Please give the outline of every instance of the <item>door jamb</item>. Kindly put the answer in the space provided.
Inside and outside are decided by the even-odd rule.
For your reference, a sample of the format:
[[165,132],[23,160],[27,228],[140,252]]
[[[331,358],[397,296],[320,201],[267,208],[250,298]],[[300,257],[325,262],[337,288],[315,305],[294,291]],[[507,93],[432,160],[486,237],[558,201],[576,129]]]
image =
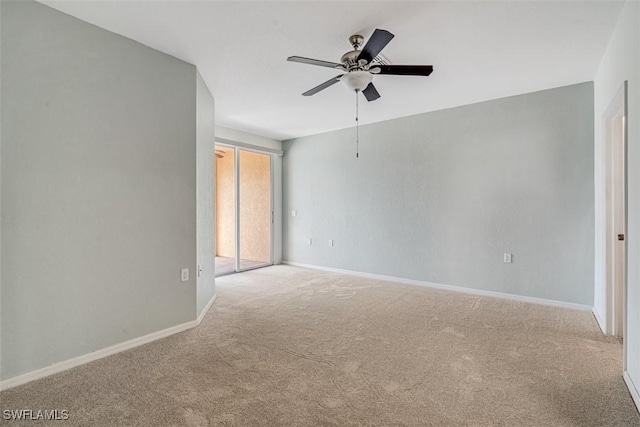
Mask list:
[[[603,317],[604,325],[603,332],[608,335],[626,335],[626,315],[627,287],[626,279],[627,253],[626,249],[627,245],[627,179],[627,82],[626,80],[611,101],[602,117],[603,129],[604,154],[603,159],[604,166],[603,170],[604,202],[604,214],[603,218],[604,226],[603,252],[604,256],[604,310]],[[622,153],[617,153],[623,156],[623,177],[624,230],[613,230],[614,213],[611,190],[612,180],[616,178],[613,164],[615,149],[612,137],[612,125],[620,116],[622,120]],[[615,268],[614,259],[616,233],[621,232],[625,234],[624,270],[622,281],[622,289],[616,289],[613,277],[613,273]],[[624,364],[626,369],[626,340],[623,340],[625,357]],[[618,315],[622,320],[622,331],[618,325]],[[619,298],[623,298],[618,307],[616,307]]]

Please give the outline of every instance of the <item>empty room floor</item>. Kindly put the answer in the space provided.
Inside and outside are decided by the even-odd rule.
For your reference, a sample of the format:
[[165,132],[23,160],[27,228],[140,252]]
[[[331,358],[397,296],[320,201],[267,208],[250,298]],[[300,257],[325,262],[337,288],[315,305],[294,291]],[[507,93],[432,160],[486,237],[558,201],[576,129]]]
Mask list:
[[198,328],[0,393],[1,409],[67,409],[70,419],[64,425],[132,426],[283,425],[341,425],[526,426],[639,426],[640,418],[622,380],[622,347],[618,340],[601,335],[591,313],[432,289],[288,266],[274,266],[216,279],[217,300]]

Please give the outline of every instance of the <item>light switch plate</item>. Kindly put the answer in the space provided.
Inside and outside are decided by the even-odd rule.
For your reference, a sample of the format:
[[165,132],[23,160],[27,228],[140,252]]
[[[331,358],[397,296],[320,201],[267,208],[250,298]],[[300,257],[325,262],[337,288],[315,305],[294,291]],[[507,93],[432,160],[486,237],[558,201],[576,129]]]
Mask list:
[[189,280],[189,269],[187,268],[185,268],[181,270],[181,282],[185,282]]
[[512,254],[510,253],[504,253],[503,259],[504,263],[512,263]]

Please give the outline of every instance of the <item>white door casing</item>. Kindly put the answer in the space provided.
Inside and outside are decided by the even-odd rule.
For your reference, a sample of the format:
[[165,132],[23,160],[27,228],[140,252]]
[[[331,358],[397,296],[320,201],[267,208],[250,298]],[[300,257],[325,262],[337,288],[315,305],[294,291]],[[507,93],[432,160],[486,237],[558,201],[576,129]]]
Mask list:
[[626,272],[626,136],[626,81],[612,101],[603,115],[604,163],[605,209],[604,222],[605,235],[604,244],[604,295],[603,332],[610,335],[623,337],[625,326]]

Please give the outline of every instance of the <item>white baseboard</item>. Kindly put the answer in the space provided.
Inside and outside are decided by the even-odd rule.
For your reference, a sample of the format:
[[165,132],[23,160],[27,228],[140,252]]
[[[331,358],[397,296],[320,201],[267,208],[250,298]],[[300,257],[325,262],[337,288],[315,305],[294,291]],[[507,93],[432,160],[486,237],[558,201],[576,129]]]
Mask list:
[[592,312],[603,334],[607,334],[606,330],[606,326],[604,321],[602,317],[595,306],[594,305]]
[[623,378],[625,383],[626,384],[629,391],[636,406],[636,408],[640,410],[640,395],[637,388],[636,388],[634,383],[627,371],[625,370],[623,374]]
[[469,288],[459,286],[447,285],[383,275],[346,270],[320,266],[287,261],[282,260],[282,264],[312,269],[332,272],[374,279],[432,288],[457,292],[460,292],[483,296],[512,300],[543,305],[565,308],[583,311],[592,311],[593,307],[591,306],[567,302],[551,300],[533,297]]
[[0,382],[0,391],[8,389],[70,369],[105,357],[167,337],[194,327],[198,325],[198,321],[194,320],[185,323],[139,337],[99,350],[77,357],[64,361],[11,378],[4,380]]
[[217,298],[217,294],[214,294],[210,301],[208,302],[206,306],[200,314],[197,319],[197,325],[201,325],[200,324],[207,313]]
[[42,378],[100,359],[123,351],[155,341],[200,325],[203,319],[217,298],[217,293],[213,296],[196,320],[188,322],[114,345],[100,350],[58,363],[8,379],[0,381],[0,391],[15,387]]

